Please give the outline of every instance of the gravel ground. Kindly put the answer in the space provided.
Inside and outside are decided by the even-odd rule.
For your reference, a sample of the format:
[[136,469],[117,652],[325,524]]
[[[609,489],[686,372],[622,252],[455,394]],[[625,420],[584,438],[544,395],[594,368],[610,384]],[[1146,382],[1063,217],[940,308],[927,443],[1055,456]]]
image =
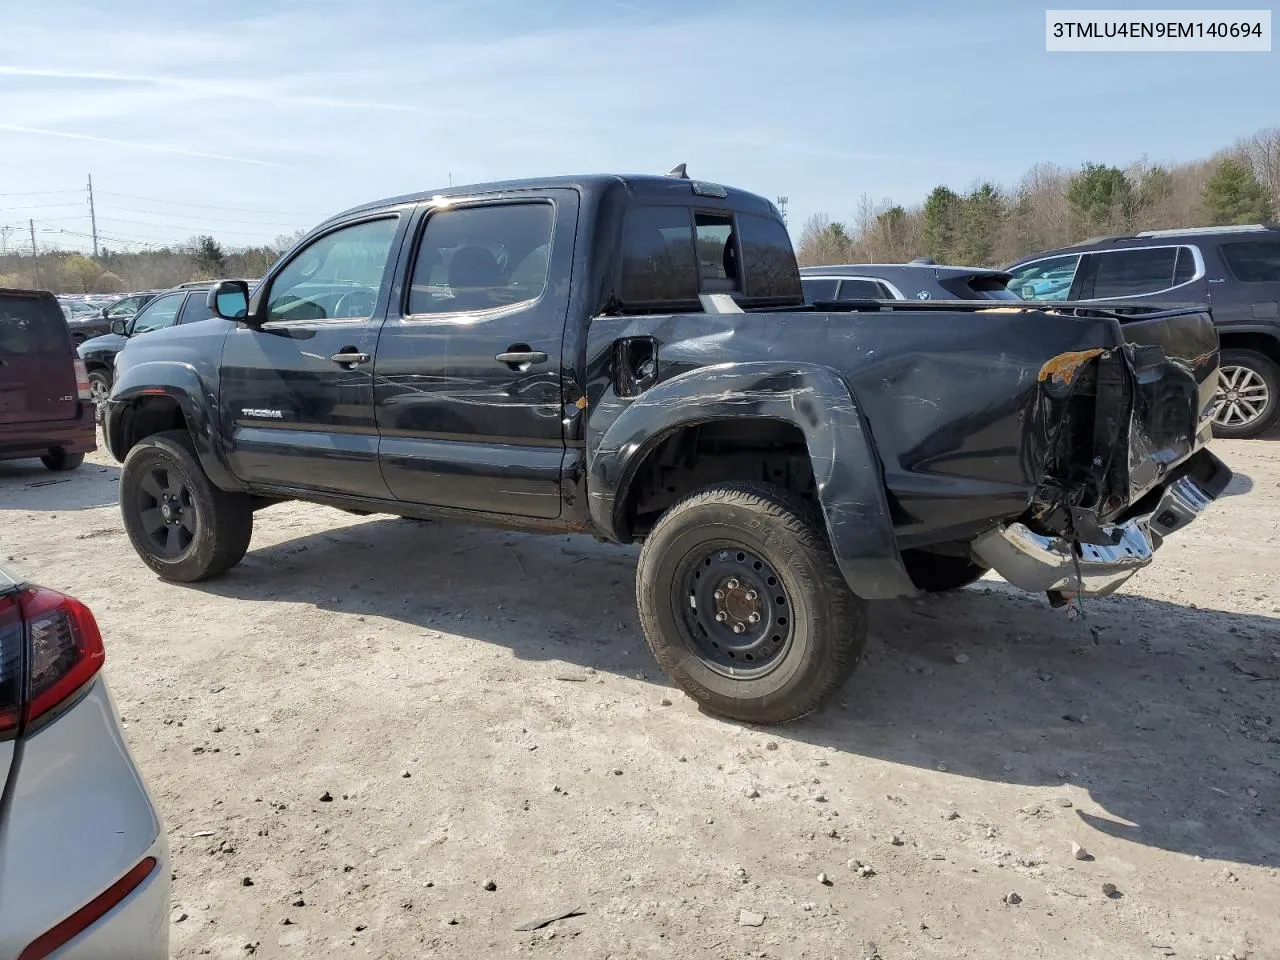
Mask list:
[[[867,657],[837,702],[809,721],[766,730],[712,719],[664,681],[645,648],[632,603],[635,552],[576,537],[545,538],[284,504],[260,512],[249,557],[225,578],[194,588],[160,583],[128,546],[115,504],[119,470],[103,451],[66,479],[29,462],[0,463],[0,554],[30,578],[73,593],[94,607],[108,644],[107,675],[138,761],[167,822],[175,863],[172,951],[180,957],[727,958],[1150,958],[1280,957],[1280,443],[1268,440],[1215,445],[1239,475],[1226,496],[1113,598],[1086,604],[1087,624],[990,578],[954,595],[874,605]],[[580,913],[529,933],[516,927],[570,910]]]

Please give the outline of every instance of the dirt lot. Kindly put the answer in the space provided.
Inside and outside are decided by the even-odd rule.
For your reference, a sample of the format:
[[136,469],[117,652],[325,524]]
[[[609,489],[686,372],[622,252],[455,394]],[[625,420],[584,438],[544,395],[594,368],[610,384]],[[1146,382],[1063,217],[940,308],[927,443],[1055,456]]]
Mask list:
[[[1280,442],[1218,443],[1238,476],[1227,496],[1115,597],[1085,606],[1102,642],[1094,645],[1085,624],[990,579],[956,595],[875,606],[868,655],[840,701],[815,718],[781,729],[751,729],[702,715],[655,670],[632,607],[635,553],[580,538],[542,538],[285,504],[260,512],[250,555],[224,579],[194,588],[162,584],[134,556],[115,507],[118,470],[104,453],[58,483],[36,463],[0,463],[0,554],[31,578],[74,593],[95,608],[108,642],[107,674],[138,760],[168,824],[176,872],[172,937],[174,956],[254,957],[839,958],[1149,958],[1280,957]],[[534,932],[516,932],[524,922],[577,908],[582,914]],[[761,926],[742,926],[740,910],[763,916]]]

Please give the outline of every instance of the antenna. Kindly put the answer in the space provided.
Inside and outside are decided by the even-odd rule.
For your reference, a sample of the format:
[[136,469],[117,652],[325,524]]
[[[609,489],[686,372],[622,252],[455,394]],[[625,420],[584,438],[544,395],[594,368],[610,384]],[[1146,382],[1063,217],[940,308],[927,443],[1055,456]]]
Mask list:
[[781,195],[776,198],[776,203],[778,207],[784,226],[787,224],[787,213],[786,209],[789,202],[789,196]]
[[686,169],[686,163],[680,163],[666,174],[667,176],[682,179],[689,179]]
[[93,256],[96,260],[98,256],[98,235],[96,225],[96,213],[94,203],[92,179],[91,174],[88,177],[88,201],[91,217],[92,242],[93,246]]

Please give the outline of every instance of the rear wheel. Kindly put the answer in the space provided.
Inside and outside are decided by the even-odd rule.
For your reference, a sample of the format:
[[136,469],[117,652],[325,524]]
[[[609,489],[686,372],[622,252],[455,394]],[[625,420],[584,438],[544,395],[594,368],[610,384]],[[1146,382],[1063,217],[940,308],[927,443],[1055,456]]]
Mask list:
[[1219,437],[1240,439],[1256,437],[1268,431],[1280,418],[1280,367],[1265,354],[1253,350],[1232,348],[1221,350],[1219,369],[1219,387],[1212,412],[1214,434]]
[[84,453],[69,454],[61,449],[57,449],[40,458],[42,463],[47,469],[57,472],[75,470],[83,464],[85,457]]
[[977,581],[990,569],[986,566],[975,562],[969,558],[930,553],[914,550],[907,550],[902,553],[904,567],[917,588],[929,593],[944,592],[960,589]]
[[166,580],[193,582],[217,576],[239,562],[248,548],[253,526],[253,501],[247,495],[228,493],[214,486],[202,469],[188,435],[182,431],[171,431],[147,437],[132,448],[124,460],[120,486],[122,519],[133,546],[144,562]]
[[643,543],[637,574],[637,602],[648,645],[665,673],[708,711],[741,721],[770,724],[794,720],[816,710],[841,687],[860,659],[867,632],[866,603],[851,592],[807,503],[785,490],[762,484],[730,483],[697,491],[669,508]]
[[100,404],[107,399],[110,394],[112,383],[111,376],[106,370],[96,369],[88,372],[88,377],[91,401],[96,404]]

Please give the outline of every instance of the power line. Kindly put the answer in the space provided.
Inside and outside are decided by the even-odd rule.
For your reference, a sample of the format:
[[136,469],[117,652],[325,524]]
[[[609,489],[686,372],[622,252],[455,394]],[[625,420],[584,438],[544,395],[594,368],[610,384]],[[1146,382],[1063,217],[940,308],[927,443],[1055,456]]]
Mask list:
[[62,203],[40,204],[17,206],[12,207],[8,206],[0,207],[0,210],[40,210],[56,208],[74,207],[78,207],[80,203]]
[[[229,223],[250,226],[272,226],[297,228],[297,221],[289,222],[265,221],[248,221],[241,219],[212,217],[204,215],[172,213],[121,207],[103,206],[103,210],[115,210],[120,212],[171,219],[186,220],[201,222],[212,222]],[[105,195],[106,191],[99,191],[100,195]]]
[[14,192],[6,192],[0,193],[0,196],[33,196],[57,194],[61,194],[78,193],[78,190],[67,190],[36,191]]
[[205,204],[183,201],[175,201],[110,191],[99,191],[99,195],[119,197],[156,203],[238,212],[259,213],[273,215],[311,217],[311,214],[302,214],[295,211],[280,211],[264,210],[257,208],[241,208],[228,206],[220,204]]

